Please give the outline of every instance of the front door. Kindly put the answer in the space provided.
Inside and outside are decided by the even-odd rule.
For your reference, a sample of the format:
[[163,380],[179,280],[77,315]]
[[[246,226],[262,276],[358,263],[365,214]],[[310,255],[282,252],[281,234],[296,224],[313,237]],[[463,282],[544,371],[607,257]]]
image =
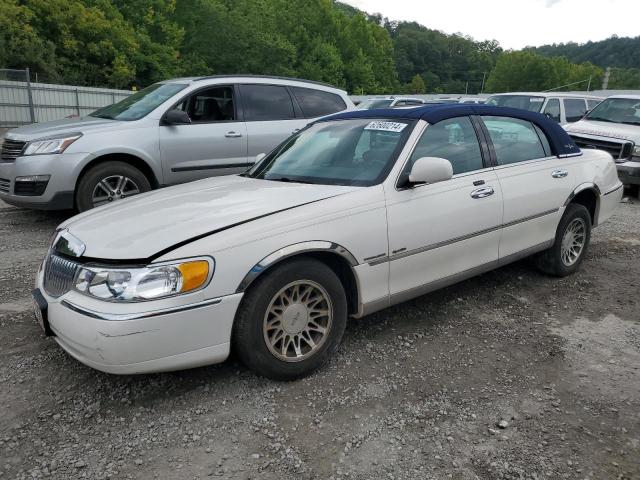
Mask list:
[[387,193],[390,275],[390,293],[393,301],[411,297],[424,288],[464,273],[468,273],[497,261],[502,211],[502,192],[496,175],[481,150],[475,128],[468,117],[460,117],[441,121],[427,127],[417,144],[403,173],[407,174],[414,161],[422,157],[442,157],[452,162],[454,177],[448,181],[401,189],[393,189]]
[[238,173],[246,169],[248,165],[247,156],[247,134],[245,122],[238,120],[236,98],[233,86],[214,86],[199,90],[189,95],[175,107],[187,112],[193,123],[184,125],[160,125],[160,147],[165,184],[174,184],[186,182],[205,177]]

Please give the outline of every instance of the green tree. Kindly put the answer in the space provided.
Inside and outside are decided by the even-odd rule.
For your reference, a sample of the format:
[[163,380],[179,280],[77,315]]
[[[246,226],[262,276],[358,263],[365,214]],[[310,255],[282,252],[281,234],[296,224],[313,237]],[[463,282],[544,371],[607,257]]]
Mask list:
[[424,94],[426,91],[426,85],[423,79],[420,75],[416,74],[413,78],[409,85],[409,93],[414,94]]

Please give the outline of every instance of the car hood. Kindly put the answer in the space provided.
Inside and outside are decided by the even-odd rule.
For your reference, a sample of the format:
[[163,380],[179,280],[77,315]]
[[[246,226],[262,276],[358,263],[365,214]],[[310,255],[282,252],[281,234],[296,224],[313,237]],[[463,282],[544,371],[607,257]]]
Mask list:
[[587,120],[581,120],[566,127],[566,131],[570,134],[574,134],[578,135],[583,134],[601,137],[606,137],[632,141],[636,143],[640,143],[640,126],[616,123]]
[[183,242],[202,237],[239,224],[299,206],[356,190],[358,187],[303,184],[252,179],[238,176],[227,176],[206,179],[155,191],[86,212],[68,220],[60,226],[84,243],[86,248],[83,256],[98,259],[121,260],[139,260],[152,258]]
[[36,123],[17,128],[12,130],[7,133],[6,137],[11,139],[23,141],[29,141],[41,138],[79,132],[87,133],[91,131],[102,130],[106,128],[122,127],[130,124],[132,122],[126,122],[87,116],[85,117],[57,120],[48,122]]

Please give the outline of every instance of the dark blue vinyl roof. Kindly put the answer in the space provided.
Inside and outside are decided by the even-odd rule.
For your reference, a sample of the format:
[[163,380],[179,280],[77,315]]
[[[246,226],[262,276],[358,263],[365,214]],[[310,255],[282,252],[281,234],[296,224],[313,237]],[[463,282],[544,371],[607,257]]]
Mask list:
[[322,118],[316,122],[347,119],[396,119],[417,120],[421,119],[431,124],[447,119],[455,117],[473,115],[480,115],[510,117],[530,121],[539,127],[547,135],[553,154],[558,155],[574,155],[580,153],[580,150],[564,129],[555,121],[539,113],[513,108],[473,104],[432,104],[409,109],[386,109],[354,110],[343,112]]

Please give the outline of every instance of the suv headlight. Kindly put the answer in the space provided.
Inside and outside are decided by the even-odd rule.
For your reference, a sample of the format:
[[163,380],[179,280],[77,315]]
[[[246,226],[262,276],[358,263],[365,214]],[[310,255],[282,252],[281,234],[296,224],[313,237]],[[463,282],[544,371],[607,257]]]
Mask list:
[[130,302],[150,300],[174,296],[199,290],[207,284],[213,272],[214,263],[213,259],[191,259],[169,263],[136,268],[97,266],[87,265],[80,267],[75,279],[74,286],[75,290],[93,297],[109,301]]
[[83,133],[74,133],[63,136],[49,137],[28,142],[21,156],[51,154],[59,154],[64,152],[70,145],[81,137]]

